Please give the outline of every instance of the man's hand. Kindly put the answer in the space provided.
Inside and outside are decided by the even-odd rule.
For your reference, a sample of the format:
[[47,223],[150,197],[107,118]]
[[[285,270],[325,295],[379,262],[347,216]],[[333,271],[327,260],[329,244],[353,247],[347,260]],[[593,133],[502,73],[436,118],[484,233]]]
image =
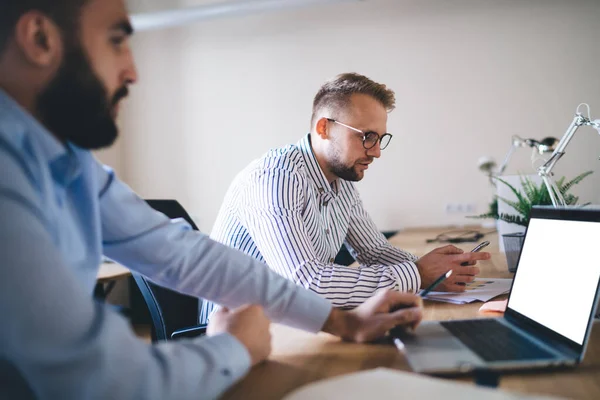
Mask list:
[[231,310],[223,307],[213,314],[207,328],[207,335],[211,336],[226,332],[234,336],[245,346],[249,353],[252,361],[253,366],[265,360],[271,354],[271,344],[270,321],[265,314],[262,307],[255,305],[250,305]]
[[344,311],[334,308],[324,326],[323,331],[339,336],[346,340],[360,343],[373,341],[386,335],[388,331],[397,326],[402,326],[414,328],[418,325],[422,318],[422,302],[419,296],[409,293],[402,293],[390,290],[381,290],[356,309],[349,311]]
[[[416,263],[418,269],[421,277],[421,285],[423,289],[427,287],[443,274],[452,269],[453,271],[452,275],[438,286],[435,290],[444,291],[461,292],[465,290],[465,284],[473,281],[475,277],[479,272],[479,268],[474,266],[478,260],[489,260],[490,254],[486,252],[475,252],[477,253],[466,252],[452,245],[448,245],[440,248],[437,248],[418,259]],[[465,262],[469,264],[465,266],[460,265]]]

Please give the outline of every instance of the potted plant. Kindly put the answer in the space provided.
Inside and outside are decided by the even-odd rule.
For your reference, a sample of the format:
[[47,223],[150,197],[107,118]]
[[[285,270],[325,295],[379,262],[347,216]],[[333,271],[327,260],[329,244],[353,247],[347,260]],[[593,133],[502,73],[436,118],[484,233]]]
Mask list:
[[[553,205],[547,189],[543,182],[538,183],[533,182],[528,176],[520,176],[520,181],[522,190],[518,190],[515,186],[501,178],[497,177],[494,179],[507,186],[515,196],[517,200],[511,200],[501,196],[495,196],[487,213],[469,218],[492,218],[525,227],[528,225],[530,212],[532,207],[538,205]],[[516,270],[516,266],[522,245],[524,237],[522,232],[517,232],[502,235],[509,271],[513,272]],[[593,173],[593,171],[587,171],[566,182],[565,176],[556,181],[557,186],[564,198],[567,205],[576,205],[580,198],[568,192],[571,188]],[[516,212],[515,214],[502,212],[498,212],[498,202],[499,200],[505,203]]]

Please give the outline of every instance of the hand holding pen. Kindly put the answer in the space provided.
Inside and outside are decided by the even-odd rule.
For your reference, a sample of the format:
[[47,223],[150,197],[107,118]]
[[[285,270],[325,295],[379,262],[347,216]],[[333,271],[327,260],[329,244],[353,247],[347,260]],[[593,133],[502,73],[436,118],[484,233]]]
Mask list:
[[[448,245],[443,247],[437,248],[418,259],[416,263],[421,279],[421,287],[425,288],[433,283],[439,277],[450,269],[454,271],[451,277],[441,282],[439,291],[460,292],[465,290],[465,284],[473,281],[475,276],[479,274],[479,268],[473,265],[480,260],[489,260],[490,254],[486,252],[466,252],[452,245]],[[463,263],[469,264],[462,267]]]

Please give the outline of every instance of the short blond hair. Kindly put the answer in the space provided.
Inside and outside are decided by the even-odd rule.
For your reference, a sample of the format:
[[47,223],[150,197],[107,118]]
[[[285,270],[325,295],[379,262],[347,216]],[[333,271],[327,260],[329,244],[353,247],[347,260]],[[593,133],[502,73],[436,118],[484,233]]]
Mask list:
[[353,94],[364,94],[369,96],[376,100],[385,108],[388,113],[392,111],[395,107],[395,93],[385,85],[376,82],[363,75],[355,73],[343,73],[324,83],[319,90],[316,95],[313,102],[312,121],[313,123],[319,111],[323,108],[343,109],[348,106],[350,99]]

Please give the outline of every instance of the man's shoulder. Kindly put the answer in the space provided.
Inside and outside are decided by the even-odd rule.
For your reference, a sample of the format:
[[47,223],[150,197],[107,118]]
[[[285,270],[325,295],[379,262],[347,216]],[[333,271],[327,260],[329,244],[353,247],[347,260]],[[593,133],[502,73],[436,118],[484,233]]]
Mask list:
[[301,153],[297,145],[290,144],[280,148],[275,148],[268,151],[262,158],[262,165],[266,168],[276,168],[291,171],[295,171],[304,166],[304,161]]
[[35,153],[28,136],[26,127],[22,125],[10,118],[4,118],[0,113],[0,169],[2,173],[0,177],[0,182],[5,183],[7,180],[14,181],[19,175],[26,174],[30,179],[34,177],[36,168],[34,168],[35,162]]
[[6,153],[9,153],[18,158],[23,158],[24,153],[26,146],[28,137],[27,133],[27,129],[25,126],[14,119],[0,113],[0,150]]
[[43,186],[41,177],[43,174],[43,164],[38,161],[32,148],[25,131],[17,129],[7,129],[7,126],[0,124],[0,172],[0,200],[16,201],[23,204],[27,204],[30,208],[41,210],[42,206],[41,191]]
[[268,152],[261,157],[250,164],[247,169],[247,172],[256,173],[284,173],[293,174],[302,173],[305,167],[303,158],[300,149],[295,145],[288,145],[283,147],[270,149]]

